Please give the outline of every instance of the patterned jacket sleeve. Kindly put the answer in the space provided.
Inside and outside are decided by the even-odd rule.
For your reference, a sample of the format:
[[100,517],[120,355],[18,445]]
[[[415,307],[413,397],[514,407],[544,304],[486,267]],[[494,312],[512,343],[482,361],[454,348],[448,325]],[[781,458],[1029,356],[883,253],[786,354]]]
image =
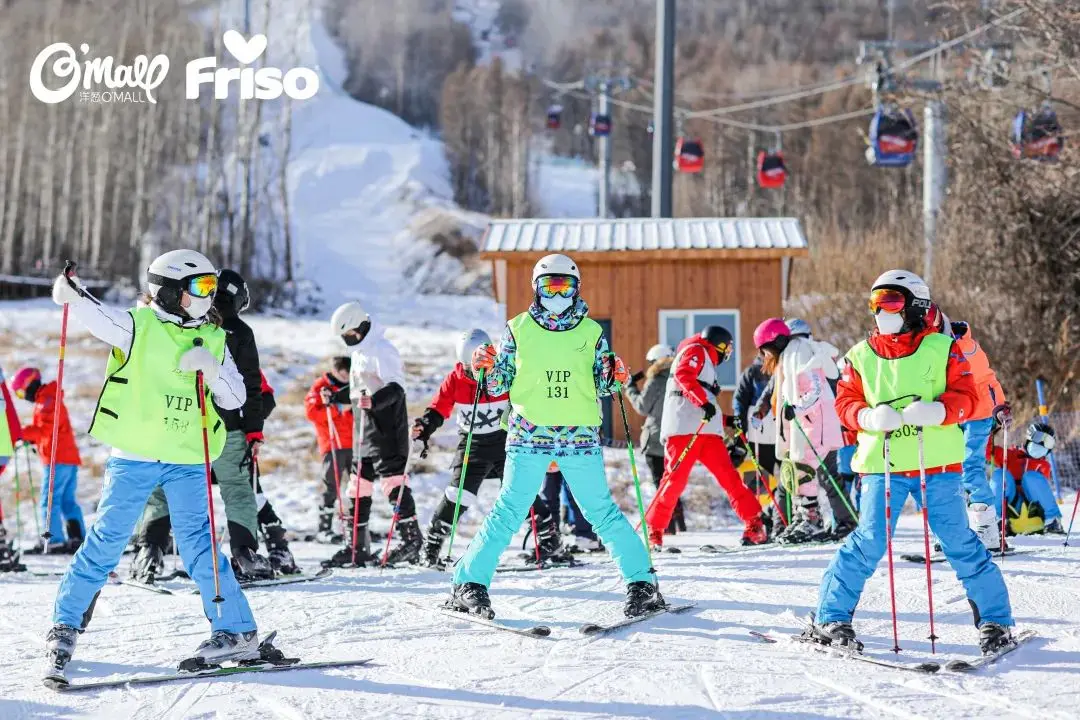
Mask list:
[[516,342],[508,324],[504,330],[500,343],[499,349],[494,366],[488,373],[485,380],[489,394],[496,396],[508,393],[512,385],[516,372],[515,360],[516,356]]

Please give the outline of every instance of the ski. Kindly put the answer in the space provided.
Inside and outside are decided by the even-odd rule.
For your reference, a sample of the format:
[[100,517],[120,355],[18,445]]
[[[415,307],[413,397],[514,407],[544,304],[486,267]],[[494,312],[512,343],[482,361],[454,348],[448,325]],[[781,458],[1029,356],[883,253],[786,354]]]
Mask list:
[[290,664],[261,663],[250,665],[223,666],[194,672],[175,672],[156,675],[123,677],[115,679],[80,682],[70,682],[66,678],[53,675],[46,677],[44,681],[46,687],[59,692],[71,692],[125,686],[158,684],[176,681],[223,677],[240,674],[356,666],[364,665],[370,662],[373,658],[331,661],[301,662]]
[[[1006,551],[1004,556],[998,551],[991,552],[991,555],[995,560],[1016,555],[1022,555],[1032,553],[1036,551],[1029,549],[1017,549],[1013,548]],[[904,554],[900,556],[902,560],[919,564],[925,564],[925,556],[922,554],[916,554]],[[944,554],[932,554],[929,563],[934,564],[946,562],[947,560]]]
[[[333,568],[323,568],[313,575],[292,575],[270,579],[241,582],[239,586],[243,589],[270,587],[309,582],[324,579],[333,574]],[[192,594],[200,594],[199,588],[193,588]]]
[[490,620],[481,616],[441,606],[435,609],[441,614],[450,618],[463,620],[488,627],[494,629],[532,638],[548,638],[551,633],[551,628],[545,625],[535,625],[523,628],[510,625],[492,619]]
[[[917,664],[908,664],[883,660],[856,650],[851,650],[838,646],[831,646],[822,644],[800,635],[789,635],[789,639],[822,653],[838,657],[848,658],[887,668],[924,674],[932,674],[938,672],[942,667],[940,663],[934,662],[925,662]],[[777,639],[767,634],[751,630],[750,634],[761,641],[769,643],[778,643]]]
[[945,663],[945,669],[954,672],[970,672],[991,664],[1020,647],[1021,645],[1038,636],[1034,630],[1025,630],[1016,636],[1013,643],[989,655],[985,655],[973,660],[956,659]]
[[585,567],[590,563],[583,563],[575,560],[570,562],[546,562],[539,566],[534,564],[524,565],[503,565],[496,568],[496,573],[513,573],[530,572],[555,569],[574,568]]
[[727,554],[752,552],[771,549],[786,548],[819,547],[835,546],[839,545],[839,541],[831,540],[824,540],[793,544],[787,544],[775,542],[771,542],[757,545],[732,547],[708,544],[699,547],[699,551],[709,554]]
[[163,595],[173,595],[172,591],[166,588],[157,585],[153,583],[146,583],[128,578],[124,578],[115,573],[109,573],[109,579],[112,584],[117,585],[122,585],[141,589]]
[[650,612],[634,617],[626,618],[608,625],[603,625],[595,623],[587,623],[580,626],[579,633],[588,636],[599,636],[608,634],[637,623],[667,614],[677,614],[685,612],[695,607],[695,602],[683,605],[669,606],[663,609]]

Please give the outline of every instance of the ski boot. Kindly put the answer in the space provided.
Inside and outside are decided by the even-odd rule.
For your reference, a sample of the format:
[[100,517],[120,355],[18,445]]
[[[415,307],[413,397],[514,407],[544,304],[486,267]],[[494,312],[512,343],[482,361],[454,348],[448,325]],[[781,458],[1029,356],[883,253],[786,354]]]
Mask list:
[[289,548],[285,530],[280,523],[269,523],[263,527],[267,557],[274,571],[282,575],[295,575],[301,573]]
[[1050,534],[1063,535],[1067,533],[1063,526],[1060,518],[1055,518],[1049,522],[1044,524],[1043,531],[1044,534]]
[[747,522],[743,533],[740,540],[741,546],[751,546],[765,544],[769,542],[769,530],[766,522],[767,518],[764,514]]
[[322,508],[319,512],[319,522],[317,531],[314,537],[314,541],[321,544],[328,544],[337,545],[345,541],[342,535],[333,531],[332,526],[334,515],[334,509],[332,508]]
[[[556,563],[573,563],[572,553],[563,545],[558,525],[551,516],[542,521],[538,529],[535,541],[539,550],[539,562],[543,564]],[[535,553],[531,559],[536,560]]]
[[254,550],[248,547],[233,547],[231,562],[233,572],[238,582],[245,583],[262,580],[270,580],[275,578],[274,569],[269,559],[259,554]]
[[46,636],[46,654],[48,665],[45,678],[45,685],[52,687],[66,686],[68,682],[65,671],[66,666],[71,659],[80,630],[63,624],[57,624],[52,627]]
[[476,615],[489,620],[494,618],[495,614],[491,606],[489,595],[486,587],[478,583],[469,582],[458,585],[453,585],[451,595],[444,606],[449,609]]
[[19,553],[14,551],[6,537],[6,530],[0,525],[0,572],[21,572],[26,570],[26,566],[20,562]]
[[666,608],[666,602],[655,583],[646,581],[636,581],[628,584],[624,609],[625,617],[635,617]]
[[181,661],[178,669],[182,672],[194,672],[219,668],[223,662],[234,662],[238,664],[260,660],[260,646],[257,630],[237,633],[222,630],[212,631],[211,636],[200,644],[192,657]]
[[778,536],[778,541],[782,544],[798,544],[821,541],[829,538],[829,533],[824,528],[818,506],[814,504],[800,508],[792,524]]
[[606,549],[602,542],[596,537],[586,537],[580,536],[574,538],[574,542],[567,546],[567,551],[573,555],[605,552]]
[[431,520],[419,561],[420,566],[441,570],[446,566],[441,554],[442,545],[450,530],[449,524],[436,516]]
[[358,544],[355,555],[355,565],[353,561],[353,549],[351,544],[347,544],[336,552],[330,559],[321,561],[321,566],[325,568],[337,567],[341,568],[356,567],[368,567],[378,565],[380,559],[371,552],[371,541],[366,524],[358,524],[357,529],[357,536]]
[[419,563],[424,545],[424,539],[419,529],[418,518],[414,517],[399,520],[397,527],[400,537],[399,543],[390,551],[386,561],[386,565],[411,564]]
[[987,621],[982,623],[979,627],[979,643],[981,651],[985,655],[990,655],[1014,643],[1014,639],[1010,628],[996,623]]
[[84,539],[84,534],[82,525],[76,520],[67,520],[65,524],[65,528],[67,539],[67,552],[74,554],[82,544]]
[[972,516],[973,529],[981,542],[991,551],[1000,551],[1001,540],[1000,533],[1000,523],[997,513],[994,508],[984,503],[972,503],[969,508]]
[[819,644],[826,645],[831,645],[835,644],[860,653],[863,649],[863,643],[857,639],[851,622],[834,621],[821,624],[814,622],[803,632],[803,636]]
[[146,584],[153,584],[157,578],[164,574],[164,548],[155,544],[146,544],[139,547],[129,569],[129,578],[135,581]]
[[847,536],[851,534],[858,527],[857,522],[852,521],[838,524],[831,531],[830,539],[838,542],[845,540]]

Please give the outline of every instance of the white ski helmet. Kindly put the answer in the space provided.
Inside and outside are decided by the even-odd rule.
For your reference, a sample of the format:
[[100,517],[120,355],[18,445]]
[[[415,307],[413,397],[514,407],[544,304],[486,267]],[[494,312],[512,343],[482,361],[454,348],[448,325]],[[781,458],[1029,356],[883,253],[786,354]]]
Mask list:
[[370,318],[368,314],[357,301],[350,301],[338,307],[332,315],[330,322],[332,330],[336,335],[342,335],[348,331],[357,329],[365,322],[370,322]]
[[463,333],[459,338],[455,347],[455,353],[458,360],[467,368],[471,367],[473,353],[478,346],[491,343],[489,335],[481,329],[473,329]]
[[929,309],[931,297],[929,288],[923,279],[914,273],[906,270],[899,269],[888,271],[879,276],[872,286],[871,291],[881,288],[893,288],[903,291],[910,296],[911,300],[920,302],[913,302],[913,306]]
[[532,284],[535,285],[537,280],[541,277],[551,275],[560,275],[571,276],[575,278],[580,282],[581,278],[577,265],[570,257],[560,254],[551,254],[540,259],[534,266],[532,274]]
[[[169,314],[197,319],[206,315],[211,309],[215,293],[211,292],[208,297],[199,297],[190,292],[190,281],[194,278],[213,274],[216,280],[216,268],[204,255],[196,251],[187,249],[170,251],[159,256],[151,263],[147,271],[147,278],[149,293],[160,308]],[[189,292],[191,300],[187,308],[181,307],[181,300],[185,291]]]
[[674,357],[674,351],[670,345],[660,343],[653,346],[647,351],[645,358],[647,362],[653,363],[665,358]]

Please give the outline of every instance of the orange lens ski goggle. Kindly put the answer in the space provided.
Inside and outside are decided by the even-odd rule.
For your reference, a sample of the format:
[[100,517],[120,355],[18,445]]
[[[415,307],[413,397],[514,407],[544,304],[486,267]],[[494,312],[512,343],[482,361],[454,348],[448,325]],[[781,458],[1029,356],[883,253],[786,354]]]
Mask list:
[[537,291],[542,298],[553,298],[557,296],[568,298],[573,296],[577,292],[578,286],[578,280],[572,276],[564,275],[550,275],[541,277],[537,281]]
[[218,277],[214,274],[207,274],[193,277],[188,281],[187,292],[194,297],[205,298],[215,294],[218,287]]
[[882,289],[872,290],[869,301],[869,307],[872,314],[877,314],[878,311],[883,310],[889,313],[899,313],[906,307],[907,300],[904,294],[898,290],[882,288]]

